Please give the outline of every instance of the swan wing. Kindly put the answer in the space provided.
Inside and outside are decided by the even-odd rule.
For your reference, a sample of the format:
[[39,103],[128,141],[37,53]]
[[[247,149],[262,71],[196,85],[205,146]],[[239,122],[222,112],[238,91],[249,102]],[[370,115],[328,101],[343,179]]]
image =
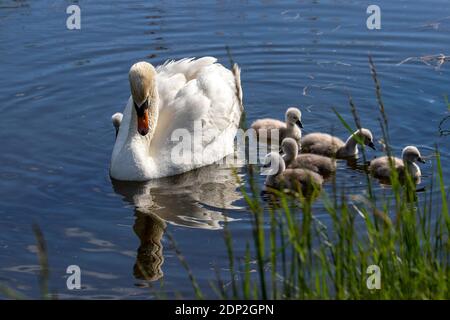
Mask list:
[[[150,153],[157,163],[162,175],[166,175],[165,171],[170,171],[170,174],[174,174],[210,164],[221,159],[233,151],[235,134],[238,127],[241,113],[241,104],[240,97],[241,91],[239,79],[236,79],[232,72],[216,62],[214,57],[205,57],[198,59],[185,59],[167,62],[157,68],[157,82],[159,97],[159,115],[157,127],[150,148]],[[191,144],[191,160],[183,164],[175,163],[172,154],[175,147],[181,143],[179,136],[183,134],[188,134]]]

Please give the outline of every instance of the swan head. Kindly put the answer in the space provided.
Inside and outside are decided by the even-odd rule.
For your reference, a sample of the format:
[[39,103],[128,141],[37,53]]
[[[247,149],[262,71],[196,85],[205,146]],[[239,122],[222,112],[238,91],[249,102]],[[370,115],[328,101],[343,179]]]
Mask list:
[[408,146],[404,148],[402,152],[402,157],[405,162],[414,162],[419,161],[417,162],[425,163],[425,160],[422,158],[420,153],[417,147],[413,146]]
[[294,107],[292,107],[287,109],[285,116],[286,123],[292,125],[296,125],[300,128],[303,128],[303,125],[301,121],[301,112],[298,108]]
[[156,96],[156,70],[150,63],[144,62],[138,62],[131,67],[129,73],[129,78],[131,93],[135,110],[137,114],[137,131],[144,137],[149,131],[149,110],[155,102]]
[[373,149],[374,150],[376,150],[374,143],[373,135],[369,129],[362,128],[356,131],[355,131],[353,135],[355,135],[359,137],[365,145]]
[[113,114],[111,118],[113,126],[114,126],[116,133],[116,137],[117,137],[121,123],[123,118],[123,114],[119,112],[118,112],[114,114]]
[[298,145],[297,141],[292,138],[289,137],[284,139],[283,140],[281,144],[281,150],[286,157],[285,160],[288,159],[292,159],[296,157],[298,153]]

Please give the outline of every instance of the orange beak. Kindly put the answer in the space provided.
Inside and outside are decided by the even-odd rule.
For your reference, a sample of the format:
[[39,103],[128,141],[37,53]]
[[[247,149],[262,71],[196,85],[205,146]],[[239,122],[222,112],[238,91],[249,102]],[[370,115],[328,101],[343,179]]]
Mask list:
[[148,110],[145,110],[145,111],[142,116],[138,116],[137,123],[138,121],[138,132],[143,136],[145,136],[149,131],[149,119]]

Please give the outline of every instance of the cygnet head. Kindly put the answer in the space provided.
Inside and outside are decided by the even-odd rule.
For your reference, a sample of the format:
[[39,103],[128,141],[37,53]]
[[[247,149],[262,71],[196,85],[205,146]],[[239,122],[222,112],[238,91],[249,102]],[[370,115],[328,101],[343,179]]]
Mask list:
[[286,123],[290,125],[296,125],[300,127],[298,128],[303,128],[303,125],[301,121],[301,112],[298,108],[294,107],[292,107],[287,109],[285,116]]
[[116,134],[116,138],[117,137],[121,123],[123,118],[123,114],[118,112],[114,114],[113,114],[111,118],[113,126],[114,126]]
[[284,171],[285,169],[285,163],[283,159],[279,153],[275,152],[269,152],[271,153],[267,154],[263,160],[263,165],[264,171],[263,169],[262,174],[269,176],[273,176],[278,174]]
[[137,114],[137,131],[144,137],[149,131],[149,107],[155,103],[156,95],[156,72],[154,67],[150,63],[144,62],[138,62],[131,67],[129,73],[130,88],[135,110]]
[[424,161],[417,147],[413,146],[408,146],[404,148],[402,152],[402,157],[405,162],[414,162],[419,161],[417,162],[425,163],[425,159]]
[[358,130],[352,135],[356,135],[363,140],[364,145],[365,145],[373,149],[374,150],[376,150],[373,140],[373,136],[370,130],[368,129],[362,128]]
[[297,156],[298,152],[298,145],[297,141],[292,138],[289,137],[284,139],[283,140],[281,144],[281,150],[285,156],[285,159],[291,160]]

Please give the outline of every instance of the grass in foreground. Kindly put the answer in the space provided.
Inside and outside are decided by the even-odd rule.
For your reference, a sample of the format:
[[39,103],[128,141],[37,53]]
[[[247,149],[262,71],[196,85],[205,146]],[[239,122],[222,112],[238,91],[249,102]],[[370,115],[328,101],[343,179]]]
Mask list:
[[[284,193],[279,193],[279,205],[269,209],[268,216],[264,211],[258,193],[244,194],[253,216],[254,253],[251,257],[249,246],[237,272],[230,237],[225,237],[230,258],[231,282],[232,292],[221,291],[220,298],[265,299],[448,299],[449,259],[449,220],[447,200],[442,174],[439,153],[436,158],[437,179],[442,201],[434,204],[432,189],[425,195],[426,200],[419,204],[413,185],[402,186],[395,180],[392,187],[393,196],[388,199],[378,199],[365,195],[350,198],[343,190],[339,195],[335,187],[332,197],[323,194],[322,200],[331,220],[331,226],[325,226],[314,214],[311,203],[306,199],[297,198],[298,208],[290,206],[290,200]],[[367,288],[375,284],[370,265],[379,266],[381,285],[380,290]],[[256,258],[256,278],[251,276],[249,262]]]

